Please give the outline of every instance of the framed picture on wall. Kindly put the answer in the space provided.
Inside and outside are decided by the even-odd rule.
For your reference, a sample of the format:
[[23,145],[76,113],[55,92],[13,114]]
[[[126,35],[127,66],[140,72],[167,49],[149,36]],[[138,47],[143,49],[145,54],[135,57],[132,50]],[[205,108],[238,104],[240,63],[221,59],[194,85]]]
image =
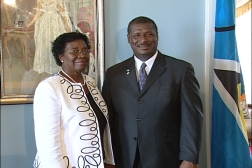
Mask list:
[[56,73],[62,68],[57,66],[51,52],[51,42],[62,33],[76,31],[86,34],[89,38],[91,43],[91,48],[89,66],[87,74],[95,79],[100,90],[104,75],[104,32],[103,9],[103,0],[1,0],[1,38],[0,43],[1,65],[1,104],[11,104],[32,103],[35,90],[39,82]]

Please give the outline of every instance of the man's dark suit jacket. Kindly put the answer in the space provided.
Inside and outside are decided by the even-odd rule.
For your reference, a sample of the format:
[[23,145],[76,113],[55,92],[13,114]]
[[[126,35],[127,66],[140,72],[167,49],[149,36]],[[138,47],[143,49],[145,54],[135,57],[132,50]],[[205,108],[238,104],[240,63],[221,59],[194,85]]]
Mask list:
[[142,92],[139,91],[135,67],[134,56],[118,64],[113,66],[107,70],[105,80],[103,85],[102,94],[108,106],[111,131],[113,149],[115,158],[116,168],[132,168],[134,161],[137,144],[138,144],[141,160],[145,168],[178,168],[182,160],[187,160],[198,164],[199,151],[201,142],[201,131],[203,116],[203,112],[202,103],[199,96],[199,85],[194,73],[194,69],[189,63],[163,54],[159,52],[146,81]]

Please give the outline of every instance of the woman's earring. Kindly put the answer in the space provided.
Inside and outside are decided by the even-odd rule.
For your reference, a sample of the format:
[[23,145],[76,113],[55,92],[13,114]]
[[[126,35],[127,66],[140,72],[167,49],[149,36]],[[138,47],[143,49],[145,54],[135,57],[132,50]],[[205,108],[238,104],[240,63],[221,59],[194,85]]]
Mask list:
[[63,63],[65,61],[61,60],[59,60]]

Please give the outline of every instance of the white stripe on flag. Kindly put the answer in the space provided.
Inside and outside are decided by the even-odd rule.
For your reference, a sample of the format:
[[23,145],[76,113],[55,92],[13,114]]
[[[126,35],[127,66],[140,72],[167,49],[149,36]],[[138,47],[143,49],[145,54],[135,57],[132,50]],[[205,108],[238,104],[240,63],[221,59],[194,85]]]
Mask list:
[[232,60],[220,59],[214,59],[214,69],[225,70],[230,71],[234,71],[238,73],[240,73],[240,63],[236,61]]
[[225,88],[215,73],[213,73],[214,75],[213,83],[221,98],[225,104],[232,113],[236,119],[238,125],[243,134],[243,135],[247,142],[248,144],[248,141],[246,133],[243,128],[242,122],[240,116],[236,103],[234,100]]

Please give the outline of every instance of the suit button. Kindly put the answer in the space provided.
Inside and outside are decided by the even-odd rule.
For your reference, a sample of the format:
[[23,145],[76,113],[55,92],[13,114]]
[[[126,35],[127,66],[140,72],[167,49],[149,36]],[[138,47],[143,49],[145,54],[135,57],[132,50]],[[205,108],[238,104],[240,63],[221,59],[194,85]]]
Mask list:
[[133,138],[136,142],[137,138],[136,137]]
[[140,104],[144,102],[142,100],[138,100],[139,105]]
[[135,120],[140,121],[141,121],[141,118],[138,118]]

